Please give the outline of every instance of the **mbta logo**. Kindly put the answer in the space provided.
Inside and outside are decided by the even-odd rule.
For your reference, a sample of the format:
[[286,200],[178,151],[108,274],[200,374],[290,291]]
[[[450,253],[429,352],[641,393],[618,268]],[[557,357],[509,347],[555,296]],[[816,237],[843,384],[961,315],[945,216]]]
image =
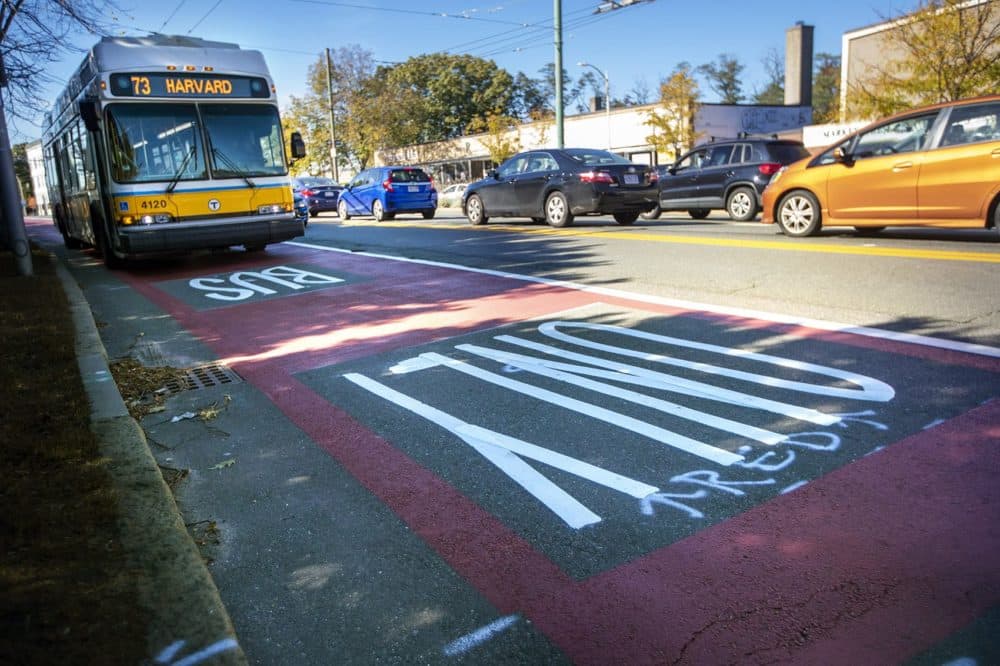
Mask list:
[[218,211],[221,207],[221,202],[217,199],[213,198],[208,201],[208,208],[212,211]]

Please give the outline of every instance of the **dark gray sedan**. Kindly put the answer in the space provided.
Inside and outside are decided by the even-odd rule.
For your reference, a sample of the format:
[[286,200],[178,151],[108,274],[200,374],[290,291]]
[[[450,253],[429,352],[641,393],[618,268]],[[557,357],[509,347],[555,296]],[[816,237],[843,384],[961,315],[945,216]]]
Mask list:
[[634,163],[618,155],[603,150],[571,148],[528,151],[511,157],[485,178],[469,185],[463,195],[462,208],[469,222],[475,225],[485,224],[490,217],[525,217],[557,227],[567,226],[579,215],[612,215],[620,225],[631,225],[641,213],[651,210],[658,204],[657,173],[652,167]]

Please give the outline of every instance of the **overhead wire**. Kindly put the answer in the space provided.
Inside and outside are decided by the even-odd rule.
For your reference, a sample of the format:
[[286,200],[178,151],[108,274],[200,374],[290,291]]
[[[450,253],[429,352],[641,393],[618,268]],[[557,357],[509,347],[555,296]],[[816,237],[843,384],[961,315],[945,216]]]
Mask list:
[[189,35],[211,14],[212,14],[217,7],[221,4],[222,0],[218,0],[207,13],[196,23],[188,30],[186,34]]
[[465,13],[458,13],[452,14],[445,12],[434,12],[394,8],[361,5],[330,0],[291,0],[294,2],[350,8],[401,14],[429,16],[474,21],[502,24],[519,26],[523,23],[472,16]]
[[184,4],[185,4],[186,0],[180,0],[180,1],[175,8],[171,13],[158,28],[158,32],[162,31],[165,27],[174,17]]

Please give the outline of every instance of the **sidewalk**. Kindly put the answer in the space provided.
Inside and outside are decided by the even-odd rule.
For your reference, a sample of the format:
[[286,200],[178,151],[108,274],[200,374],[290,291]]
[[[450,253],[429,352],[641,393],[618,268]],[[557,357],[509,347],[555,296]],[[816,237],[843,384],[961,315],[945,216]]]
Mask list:
[[[54,257],[56,277],[48,267],[33,278],[5,277],[7,289],[29,288],[18,280],[49,281],[58,280],[67,298],[74,329],[76,357],[90,409],[91,428],[98,440],[100,460],[80,463],[99,468],[94,477],[112,486],[92,491],[114,499],[118,525],[103,525],[108,529],[93,529],[79,522],[69,536],[54,525],[31,536],[35,539],[46,539],[79,558],[102,557],[102,562],[35,560],[39,552],[51,559],[51,553],[43,548],[29,548],[7,553],[4,578],[11,587],[6,596],[0,662],[10,657],[17,663],[48,663],[59,656],[89,654],[87,663],[118,663],[119,656],[105,651],[119,639],[105,635],[102,645],[87,646],[89,633],[103,625],[116,632],[144,628],[147,662],[161,664],[205,664],[238,665],[247,663],[211,576],[187,530],[173,498],[148,447],[144,432],[128,412],[109,370],[107,356],[85,296],[65,267]],[[112,555],[94,542],[100,539],[124,555],[128,597],[133,597],[138,605],[134,615],[125,619],[114,616],[128,608],[127,602],[97,597],[81,600],[81,589],[89,589],[85,584],[68,589],[53,589],[60,578],[47,576],[48,572],[69,570],[81,577],[99,580]],[[40,450],[29,474],[34,483],[53,484],[41,461],[55,454]],[[51,656],[34,661],[49,651],[38,644],[51,630],[63,634],[52,641]],[[12,516],[3,524],[20,531],[33,519]],[[6,548],[25,543],[23,532],[5,535]],[[74,485],[59,485],[73,495],[67,499],[74,507],[83,506]],[[44,355],[49,349],[39,346],[36,363],[50,363]],[[79,607],[92,607],[92,618],[80,618]],[[48,594],[35,596],[29,590],[47,585]],[[49,399],[59,403],[57,396],[73,387],[60,387]],[[42,435],[35,443],[44,446],[53,444]],[[88,540],[74,548],[66,539]],[[56,504],[39,513],[58,511]]]

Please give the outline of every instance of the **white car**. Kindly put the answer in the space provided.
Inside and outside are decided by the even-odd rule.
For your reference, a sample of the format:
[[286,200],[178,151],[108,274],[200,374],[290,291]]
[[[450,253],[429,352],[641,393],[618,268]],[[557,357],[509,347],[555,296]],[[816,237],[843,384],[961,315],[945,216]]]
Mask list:
[[461,203],[462,195],[467,187],[467,183],[455,183],[445,188],[439,195],[439,207],[460,207]]

